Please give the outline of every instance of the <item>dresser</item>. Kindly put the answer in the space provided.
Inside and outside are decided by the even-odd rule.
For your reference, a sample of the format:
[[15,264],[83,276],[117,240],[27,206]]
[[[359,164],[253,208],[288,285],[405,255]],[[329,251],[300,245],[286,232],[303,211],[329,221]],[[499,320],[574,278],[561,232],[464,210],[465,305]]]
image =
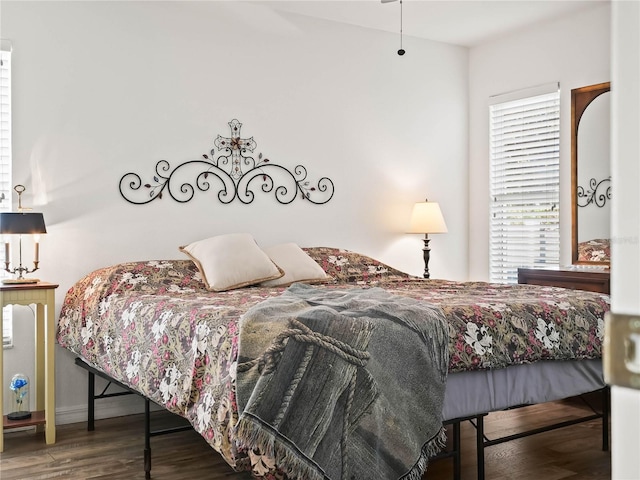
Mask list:
[[586,267],[587,268],[573,267],[564,268],[560,267],[554,268],[518,268],[518,283],[523,284],[527,284],[568,288],[610,294],[610,273],[608,268]]

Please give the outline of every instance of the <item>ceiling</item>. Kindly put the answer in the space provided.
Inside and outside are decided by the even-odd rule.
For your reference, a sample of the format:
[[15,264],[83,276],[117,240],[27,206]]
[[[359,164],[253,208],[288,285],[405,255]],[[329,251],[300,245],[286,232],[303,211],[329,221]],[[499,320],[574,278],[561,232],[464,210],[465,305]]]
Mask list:
[[[403,0],[403,35],[428,39],[468,47],[472,47],[533,24],[568,15],[609,2],[609,0]],[[274,10],[309,16],[337,22],[396,33],[400,32],[400,4],[398,0],[383,3],[379,0],[352,0],[348,1],[334,0],[291,0],[289,1],[269,1],[268,3]]]

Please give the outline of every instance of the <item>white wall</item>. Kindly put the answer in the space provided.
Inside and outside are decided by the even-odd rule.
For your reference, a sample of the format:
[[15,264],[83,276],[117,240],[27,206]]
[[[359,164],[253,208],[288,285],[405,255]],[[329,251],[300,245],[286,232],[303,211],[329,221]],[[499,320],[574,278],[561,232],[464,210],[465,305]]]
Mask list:
[[[267,3],[219,2],[19,2],[1,1],[0,35],[13,41],[14,182],[28,187],[25,203],[43,211],[49,233],[42,242],[40,278],[59,283],[58,306],[72,283],[95,268],[127,260],[181,257],[177,246],[211,235],[232,232],[252,232],[261,245],[284,241],[348,248],[371,255],[418,276],[423,269],[420,237],[404,234],[413,203],[428,197],[441,205],[450,233],[433,237],[430,269],[434,278],[467,279],[467,150],[468,51],[463,48],[405,37],[406,56],[397,57],[397,36],[273,11]],[[242,135],[255,137],[259,152],[286,166],[305,165],[312,179],[328,176],[335,182],[335,198],[323,207],[299,201],[285,206],[258,192],[252,205],[218,203],[215,193],[199,194],[191,203],[179,204],[167,198],[142,207],[126,203],[118,193],[118,180],[129,171],[151,176],[157,161],[164,158],[174,165],[209,152],[217,134],[228,134],[227,122],[236,117],[243,123]],[[77,413],[85,406],[85,372],[74,366],[69,352],[57,349],[57,390],[58,422],[81,420]],[[16,322],[16,348],[5,352],[5,375],[33,368],[32,328],[30,320]]]
[[583,86],[610,81],[610,5],[597,5],[570,16],[543,23],[471,49],[469,60],[469,123],[470,127],[469,148],[469,278],[476,280],[487,280],[489,265],[489,180],[488,101],[491,96],[552,82],[560,82],[561,94],[560,182],[561,264],[571,264],[571,195],[570,191],[571,175],[570,167],[571,151],[571,89]]

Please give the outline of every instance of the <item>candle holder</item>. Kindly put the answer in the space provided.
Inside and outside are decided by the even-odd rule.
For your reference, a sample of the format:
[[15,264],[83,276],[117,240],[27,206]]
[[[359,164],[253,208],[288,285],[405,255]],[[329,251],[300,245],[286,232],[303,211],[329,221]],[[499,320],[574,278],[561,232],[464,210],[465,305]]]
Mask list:
[[[5,271],[14,274],[18,274],[18,277],[14,279],[4,279],[3,283],[13,284],[32,283],[38,283],[39,279],[29,278],[25,278],[23,274],[29,274],[35,272],[39,267],[39,234],[46,234],[46,227],[42,213],[37,213],[27,212],[28,208],[22,207],[21,196],[25,189],[23,185],[17,185],[13,188],[18,194],[19,199],[18,212],[6,212],[0,213],[0,234],[5,235],[11,235],[15,234],[19,235],[19,266],[12,269],[10,267],[11,262],[10,257],[10,242],[5,237]],[[22,235],[26,234],[35,235],[35,248],[34,265],[31,269],[22,265]]]

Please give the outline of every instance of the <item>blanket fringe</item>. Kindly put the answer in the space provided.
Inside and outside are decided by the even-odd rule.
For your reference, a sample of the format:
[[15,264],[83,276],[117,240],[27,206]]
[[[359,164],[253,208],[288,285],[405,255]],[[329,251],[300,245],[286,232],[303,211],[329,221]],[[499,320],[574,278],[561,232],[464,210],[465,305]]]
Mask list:
[[412,469],[400,479],[402,480],[421,480],[427,468],[429,459],[437,454],[446,447],[446,428],[442,427],[436,436],[431,439],[423,446],[420,457]]
[[281,442],[276,440],[274,436],[271,432],[266,431],[254,422],[252,417],[242,416],[235,428],[235,436],[248,448],[258,449],[262,453],[275,459],[275,464],[286,474],[287,478],[295,479],[316,480],[325,480],[326,477],[315,463],[301,461],[299,450],[294,450]]
[[[276,441],[272,433],[262,430],[252,419],[245,416],[239,420],[235,430],[235,434],[247,448],[254,448],[259,450],[264,454],[275,459],[275,463],[290,479],[323,480],[327,478],[312,462],[305,462],[300,460],[299,452],[293,451],[285,445]],[[420,457],[412,468],[400,480],[421,480],[427,469],[429,459],[435,456],[446,447],[446,428],[442,427],[436,435],[423,446]]]

